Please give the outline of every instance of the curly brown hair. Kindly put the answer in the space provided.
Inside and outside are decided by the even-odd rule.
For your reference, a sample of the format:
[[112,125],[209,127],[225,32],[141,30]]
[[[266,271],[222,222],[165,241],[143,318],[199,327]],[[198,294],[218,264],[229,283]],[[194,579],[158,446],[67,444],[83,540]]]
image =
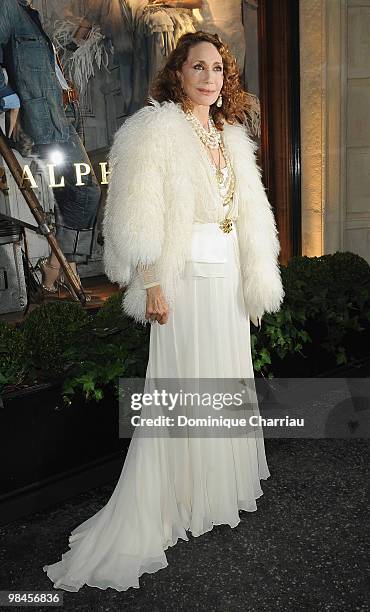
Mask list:
[[189,49],[199,43],[207,41],[216,47],[223,60],[223,76],[224,80],[221,92],[222,98],[222,107],[217,107],[215,103],[210,106],[210,114],[217,128],[222,131],[224,120],[231,124],[238,123],[245,123],[247,118],[247,110],[250,105],[250,99],[247,93],[242,89],[237,64],[226,43],[221,40],[217,33],[212,34],[200,31],[186,33],[180,37],[175,48],[169,56],[164,66],[154,78],[148,94],[158,102],[169,101],[180,103],[184,112],[192,109],[192,102],[183,90],[176,71],[180,71],[188,56]]

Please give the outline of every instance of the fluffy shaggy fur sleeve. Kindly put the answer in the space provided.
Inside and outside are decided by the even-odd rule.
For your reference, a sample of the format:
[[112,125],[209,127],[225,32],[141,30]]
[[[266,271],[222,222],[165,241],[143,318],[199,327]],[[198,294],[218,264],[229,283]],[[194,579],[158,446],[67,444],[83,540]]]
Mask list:
[[107,198],[103,217],[104,259],[105,272],[110,280],[122,286],[128,285],[137,267],[155,263],[161,253],[164,237],[164,204],[165,154],[161,137],[161,111],[148,105],[126,120],[116,134],[109,156],[110,175]]
[[249,135],[245,126],[239,126],[234,129],[235,137],[244,142],[240,149],[242,153],[234,162],[245,165],[240,167],[240,176],[243,176],[239,214],[237,223],[240,237],[239,243],[241,252],[244,296],[247,309],[254,321],[262,318],[264,312],[275,312],[279,310],[285,294],[282,283],[278,259],[280,244],[273,209],[267,197],[262,180],[262,172],[257,162],[256,155],[257,146]]

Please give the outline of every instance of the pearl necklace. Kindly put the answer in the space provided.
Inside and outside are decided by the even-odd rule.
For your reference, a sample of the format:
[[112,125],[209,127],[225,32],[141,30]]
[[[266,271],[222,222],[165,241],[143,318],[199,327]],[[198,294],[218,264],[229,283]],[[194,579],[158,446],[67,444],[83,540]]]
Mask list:
[[[207,147],[214,149],[221,149],[228,169],[227,192],[223,198],[223,206],[229,205],[229,210],[225,213],[225,217],[219,224],[220,229],[225,233],[231,232],[233,228],[233,222],[231,218],[234,191],[235,189],[235,177],[231,163],[222,140],[220,131],[215,126],[213,119],[209,116],[208,123],[209,132],[205,129],[197,117],[189,109],[185,114],[186,119],[191,123],[202,143]],[[224,178],[220,167],[215,164],[213,158],[210,162],[208,151],[207,158],[212,168],[216,168],[216,178],[219,191]]]
[[196,132],[200,138],[203,143],[207,146],[213,149],[217,149],[220,145],[221,140],[221,136],[214,123],[213,119],[210,116],[208,120],[208,125],[209,131],[206,130],[201,123],[198,118],[194,115],[192,111],[188,110],[185,114],[187,119],[193,126]]

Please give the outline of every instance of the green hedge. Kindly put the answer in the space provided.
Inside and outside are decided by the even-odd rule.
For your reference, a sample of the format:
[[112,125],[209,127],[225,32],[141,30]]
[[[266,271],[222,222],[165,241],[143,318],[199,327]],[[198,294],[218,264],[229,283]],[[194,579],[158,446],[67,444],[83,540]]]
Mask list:
[[27,367],[27,358],[24,339],[24,336],[21,331],[11,326],[0,320],[0,389],[6,386],[9,387],[16,386],[22,383],[26,375]]
[[350,362],[361,355],[365,349],[363,340],[366,333],[369,340],[370,324],[370,267],[364,259],[350,252],[338,252],[333,254],[316,257],[298,256],[291,259],[287,266],[281,266],[282,280],[285,292],[284,302],[280,312],[271,314],[265,314],[260,332],[252,335],[252,353],[255,370],[269,376],[284,374],[289,376],[289,371],[284,371],[284,361],[288,362],[290,367],[301,359],[309,361],[307,372],[313,376],[320,372],[320,362],[339,366]]
[[[252,355],[255,371],[268,377],[285,375],[294,377],[300,363],[305,363],[304,375],[314,376],[329,363],[339,365],[347,363],[359,356],[359,351],[370,351],[370,268],[366,261],[354,253],[338,253],[318,257],[293,257],[287,266],[280,266],[285,293],[284,303],[278,313],[264,315],[260,332],[252,328],[251,339]],[[29,313],[19,330],[0,321],[0,390],[49,381],[63,382],[65,400],[69,402],[76,390],[82,390],[87,398],[101,400],[106,385],[114,385],[118,394],[118,377],[145,377],[149,345],[150,326],[143,326],[126,317],[121,310],[122,292],[111,296],[95,315],[88,314],[77,302],[48,302]]]

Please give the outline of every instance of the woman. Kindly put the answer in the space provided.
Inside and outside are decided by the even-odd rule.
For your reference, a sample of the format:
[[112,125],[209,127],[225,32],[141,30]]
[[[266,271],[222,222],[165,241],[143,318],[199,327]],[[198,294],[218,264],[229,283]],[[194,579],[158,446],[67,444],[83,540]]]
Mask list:
[[[209,381],[218,388],[223,379],[253,378],[248,316],[260,319],[265,311],[277,311],[284,295],[277,260],[279,245],[273,214],[265,193],[254,155],[255,147],[242,124],[244,93],[240,88],[236,62],[217,36],[198,32],[184,34],[153,85],[151,104],[137,112],[118,131],[110,154],[111,176],[104,221],[106,271],[111,280],[128,286],[123,299],[123,311],[144,324],[152,321],[146,389],[156,389],[155,378],[180,379],[189,386],[192,379]],[[107,505],[71,532],[70,549],[59,562],[44,568],[55,587],[75,591],[85,584],[102,588],[112,587],[120,591],[139,586],[139,577],[145,572],[154,572],[167,566],[165,550],[179,539],[188,540],[187,530],[197,537],[221,523],[236,527],[240,521],[239,510],[256,511],[256,499],[262,495],[260,480],[270,477],[260,429],[246,435],[218,437],[191,435],[174,438],[167,435],[140,436],[136,427],[119,481]],[[144,406],[140,416],[152,416],[167,411]]]

